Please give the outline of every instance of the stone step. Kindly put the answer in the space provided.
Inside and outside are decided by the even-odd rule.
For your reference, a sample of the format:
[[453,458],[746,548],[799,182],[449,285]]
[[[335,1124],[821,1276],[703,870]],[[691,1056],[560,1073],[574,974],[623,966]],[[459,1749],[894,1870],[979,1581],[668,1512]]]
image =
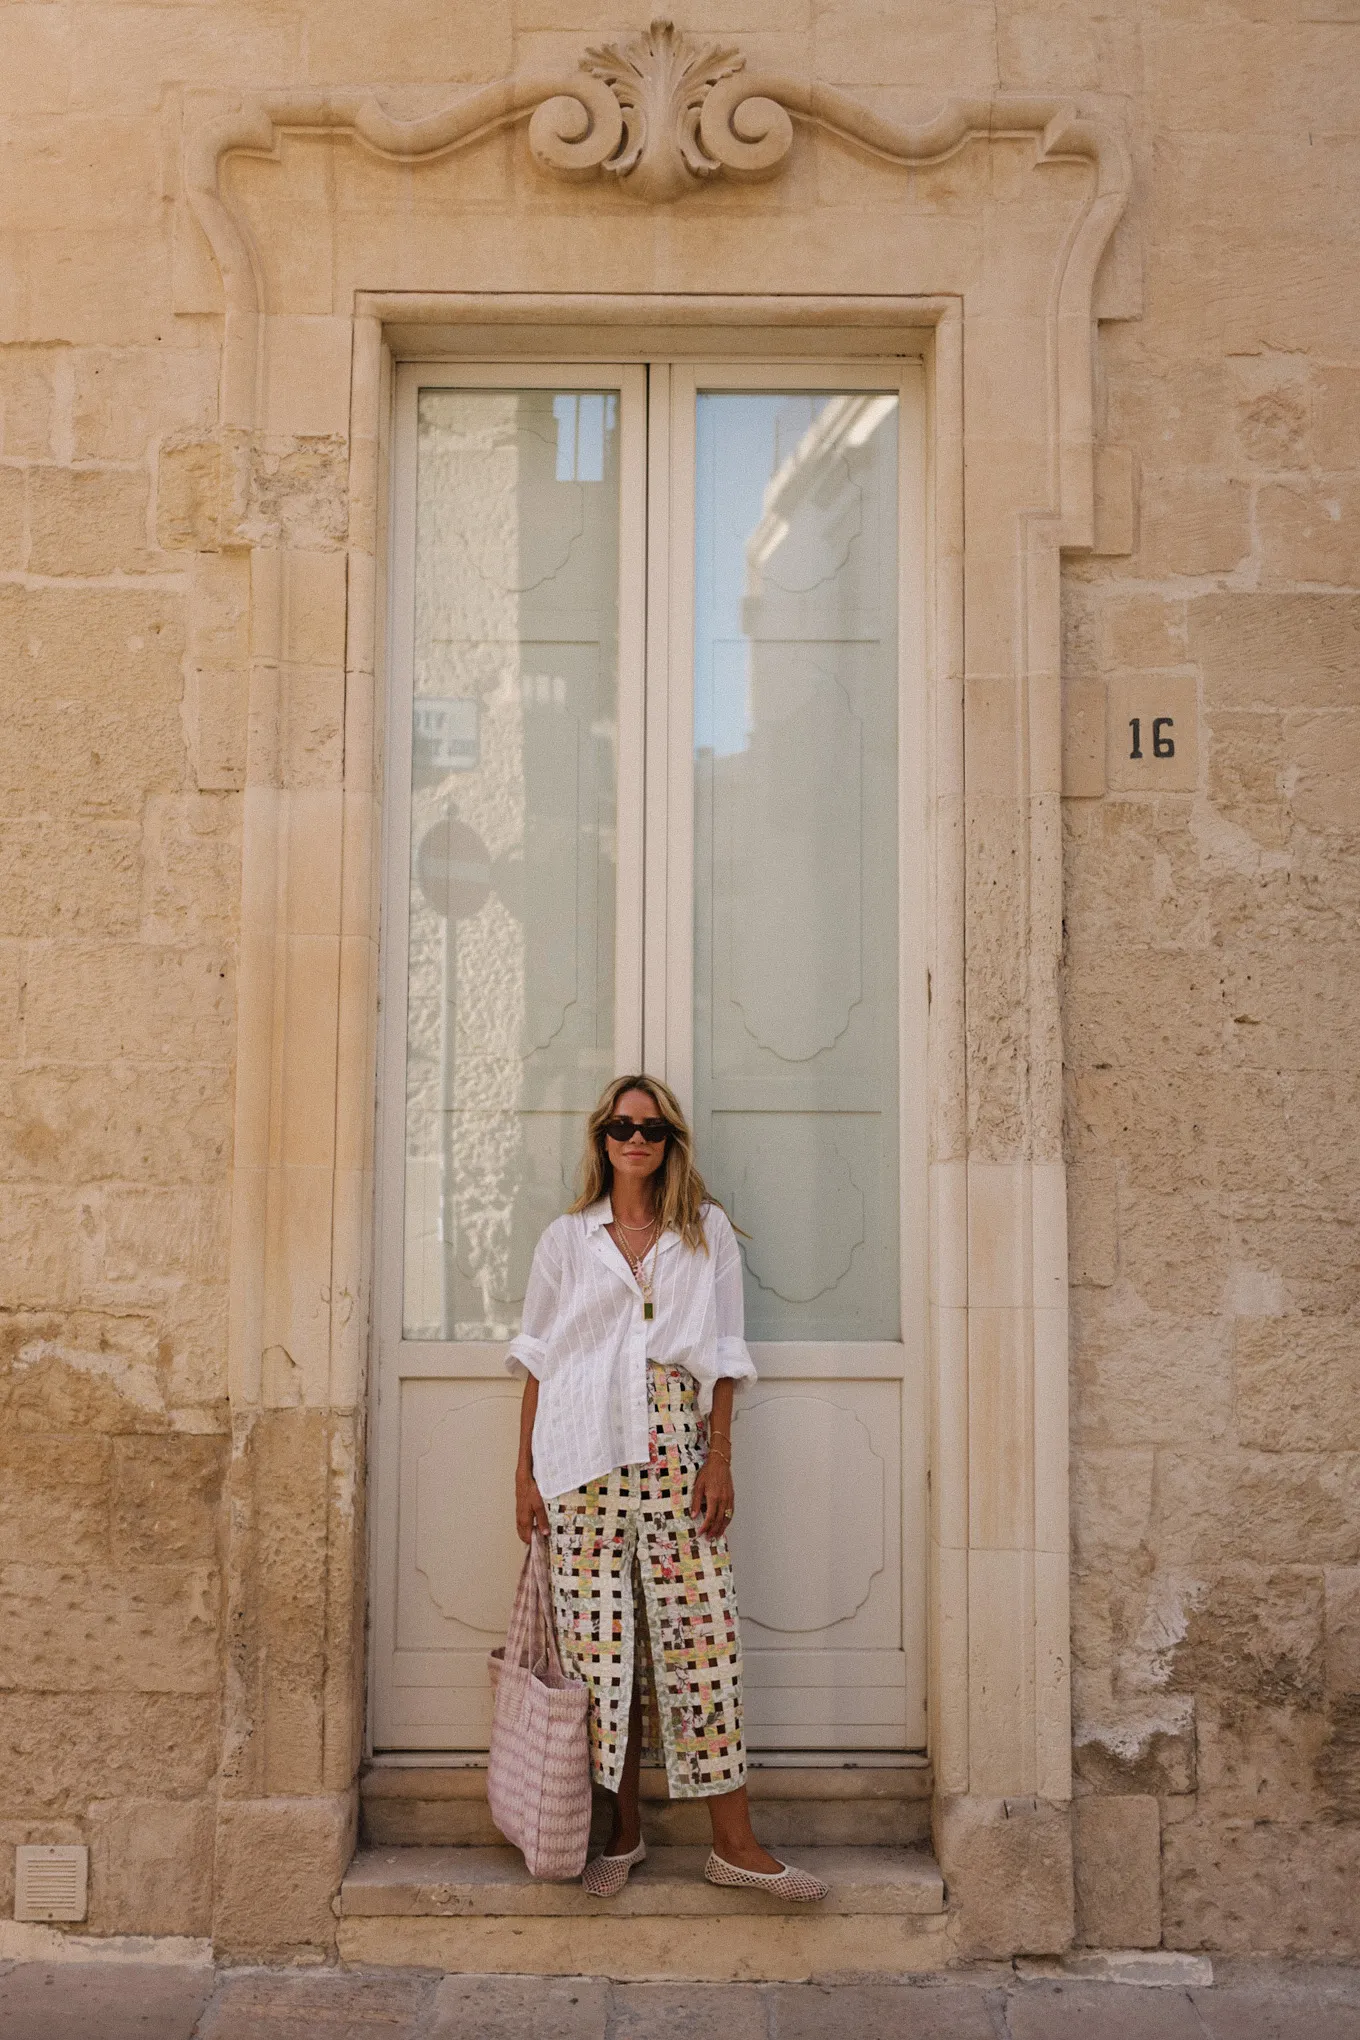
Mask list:
[[[762,1840],[772,1848],[929,1846],[931,1775],[928,1765],[859,1768],[777,1767],[753,1769],[747,1778],[755,1823]],[[367,1845],[404,1847],[495,1846],[502,1840],[486,1805],[486,1771],[481,1768],[377,1765],[361,1779],[361,1840]],[[645,1769],[642,1776],[644,1832],[649,1845],[703,1845],[710,1833],[703,1801],[668,1801],[664,1773]],[[596,1839],[602,1842],[607,1814],[603,1801],[597,1809]]]
[[657,1847],[615,1900],[592,1899],[579,1884],[531,1880],[517,1852],[507,1848],[450,1848],[364,1848],[356,1856],[340,1892],[339,1954],[343,1963],[422,1967],[456,1973],[599,1975],[618,1979],[791,1980],[850,1973],[901,1974],[940,1969],[949,1958],[943,1884],[938,1867],[925,1850],[885,1848],[808,1848],[797,1859],[832,1888],[828,1900],[814,1907],[776,1899],[763,1892],[716,1889],[702,1879],[706,1848]]

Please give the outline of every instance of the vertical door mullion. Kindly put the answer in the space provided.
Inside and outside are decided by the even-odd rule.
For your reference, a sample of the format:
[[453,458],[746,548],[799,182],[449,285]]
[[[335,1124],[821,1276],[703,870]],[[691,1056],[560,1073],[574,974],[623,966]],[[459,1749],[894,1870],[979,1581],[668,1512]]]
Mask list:
[[647,530],[647,371],[640,366],[621,370],[621,454],[620,499],[617,841],[614,1064],[617,1071],[635,1069],[643,1065],[645,821],[644,772],[647,752],[646,679],[648,665]]
[[694,817],[693,768],[694,690],[695,370],[685,364],[671,370],[670,395],[670,657],[667,710],[668,794],[667,827],[667,945],[666,998],[668,1014],[665,1075],[689,1115],[693,1109],[693,929]]
[[669,1061],[667,958],[672,935],[668,912],[669,787],[668,768],[669,691],[672,674],[671,617],[671,366],[654,362],[647,371],[646,596],[646,724],[644,882],[645,886],[642,1067],[664,1077]]

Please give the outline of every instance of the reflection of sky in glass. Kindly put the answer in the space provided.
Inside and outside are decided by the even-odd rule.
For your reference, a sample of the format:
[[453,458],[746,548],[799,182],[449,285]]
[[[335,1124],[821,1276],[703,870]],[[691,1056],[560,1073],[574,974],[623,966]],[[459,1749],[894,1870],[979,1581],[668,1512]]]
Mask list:
[[753,559],[749,545],[766,516],[771,482],[809,446],[819,419],[850,447],[863,445],[885,418],[895,413],[896,399],[882,396],[850,397],[811,393],[700,393],[696,410],[695,747],[723,757],[746,751],[751,733],[749,641],[742,626],[743,599],[754,592],[748,574],[777,549],[784,525],[766,531]]

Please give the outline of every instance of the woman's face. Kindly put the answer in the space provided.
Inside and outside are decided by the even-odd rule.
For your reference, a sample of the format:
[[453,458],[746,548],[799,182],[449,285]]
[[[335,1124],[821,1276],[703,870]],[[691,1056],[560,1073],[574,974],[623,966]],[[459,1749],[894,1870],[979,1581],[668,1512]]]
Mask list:
[[[617,1176],[639,1182],[654,1175],[662,1166],[667,1151],[668,1141],[649,1142],[636,1130],[625,1143],[605,1134],[606,1155]],[[632,1120],[636,1129],[638,1123],[661,1118],[657,1103],[650,1093],[634,1087],[620,1095],[614,1109],[614,1117]]]

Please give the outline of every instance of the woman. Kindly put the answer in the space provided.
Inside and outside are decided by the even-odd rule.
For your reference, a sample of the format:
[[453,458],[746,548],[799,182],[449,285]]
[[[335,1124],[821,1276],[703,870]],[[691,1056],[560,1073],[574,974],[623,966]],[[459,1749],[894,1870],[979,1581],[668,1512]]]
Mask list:
[[582,1882],[597,1897],[615,1896],[645,1856],[639,1806],[644,1674],[656,1713],[671,1797],[707,1797],[714,1841],[704,1875],[714,1884],[755,1887],[785,1898],[821,1899],[827,1887],[760,1848],[750,1825],[741,1716],[741,1644],[726,1533],[734,1512],[730,1430],[735,1383],[756,1374],[743,1338],[741,1261],[731,1223],[704,1190],[681,1107],[666,1085],[645,1075],[615,1078],[588,1120],[581,1197],[543,1233],[534,1255],[520,1335],[510,1344],[506,1365],[525,1378],[516,1484],[516,1528],[526,1543],[536,1528],[548,1538],[563,1663],[588,1684],[592,1774],[616,1799],[606,1852],[587,1865]]

